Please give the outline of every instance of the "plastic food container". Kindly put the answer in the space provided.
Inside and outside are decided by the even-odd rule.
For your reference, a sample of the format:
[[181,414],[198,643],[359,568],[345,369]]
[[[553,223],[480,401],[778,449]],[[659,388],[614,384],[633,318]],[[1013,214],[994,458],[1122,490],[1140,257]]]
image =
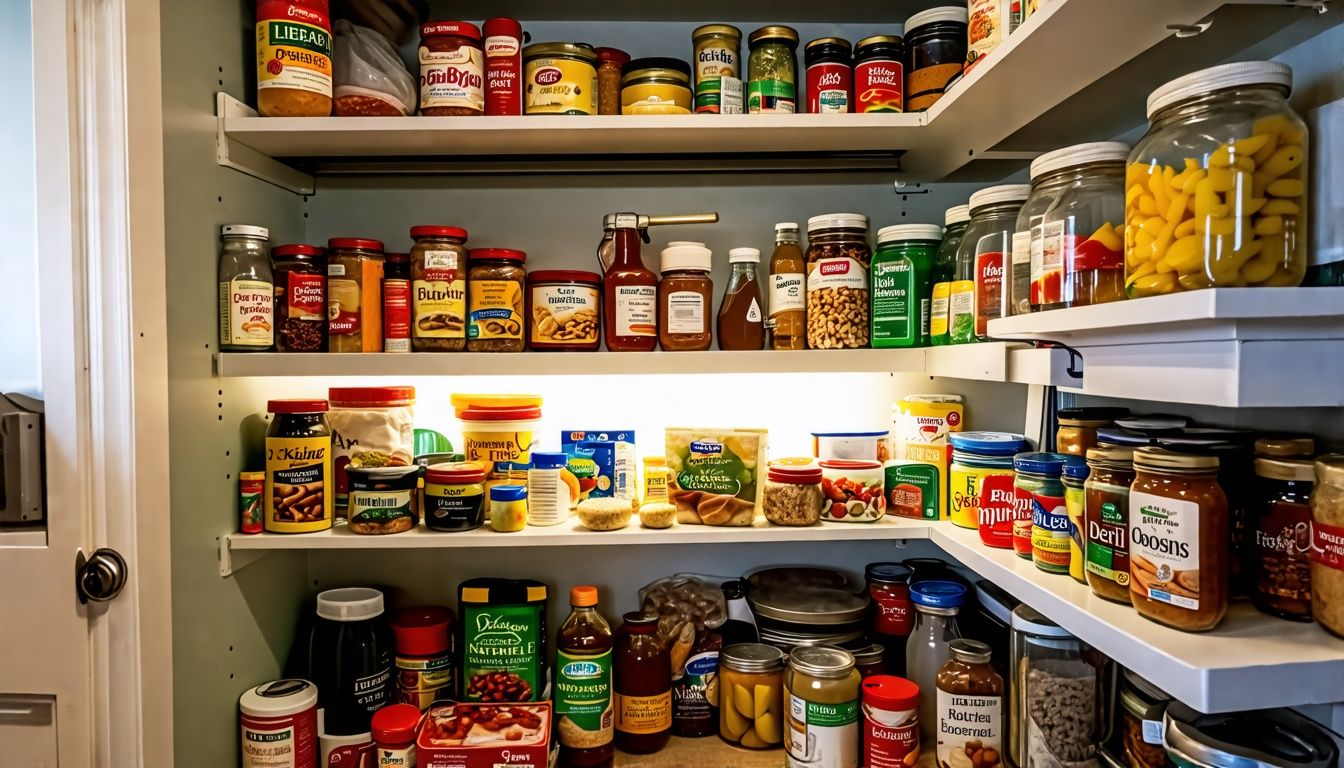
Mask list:
[[822,488],[827,504],[821,515],[822,520],[841,522],[875,522],[884,516],[886,504],[883,491],[883,464],[877,461],[845,460],[819,461],[822,472]]
[[767,470],[767,476],[762,503],[763,513],[769,522],[776,525],[793,526],[810,526],[820,522],[823,507],[828,503],[822,489],[822,469],[814,464],[799,466],[784,464],[773,464]]
[[869,432],[812,432],[814,457],[820,460],[837,460],[841,459],[886,461],[890,456],[889,439],[890,431],[873,431]]
[[338,509],[346,509],[349,484],[346,468],[406,467],[412,464],[414,456],[414,418],[415,388],[408,386],[384,387],[331,387],[328,392],[330,407],[327,418],[332,434],[332,456],[336,489],[335,503]]
[[535,43],[523,49],[525,79],[524,114],[594,115],[598,113],[598,82],[597,67],[598,57],[595,50],[585,43]]
[[530,450],[535,441],[534,435],[541,416],[542,397],[530,395],[494,395],[454,394],[451,398],[463,435],[462,449],[467,461],[480,463],[489,468],[500,462],[526,465],[530,460]]
[[1288,709],[1277,709],[1204,716],[1181,702],[1174,702],[1167,708],[1164,719],[1164,742],[1169,758],[1177,768],[1206,768],[1274,766],[1278,768],[1329,768],[1339,765],[1340,750],[1330,736],[1308,718]]
[[930,345],[937,346],[949,344],[949,303],[956,267],[956,258],[959,247],[970,221],[969,205],[958,205],[946,210],[943,238],[936,256],[930,277],[931,293],[929,327]]
[[316,765],[318,731],[317,720],[318,688],[311,682],[301,679],[283,679],[262,684],[243,693],[239,701],[241,728],[241,756],[243,768],[262,768],[274,764],[270,758],[280,750],[289,755],[293,765]]
[[942,238],[941,228],[935,224],[906,224],[885,227],[878,231],[878,248],[871,261],[872,279],[871,304],[871,343],[874,348],[904,348],[928,345],[932,271]]
[[[1073,635],[1028,606],[1019,604],[1012,612],[1011,668],[1016,673],[1009,710],[1014,713],[1009,748],[1018,765],[1086,763],[1094,759],[1106,731],[1103,713],[1107,711],[1108,679],[1107,660]],[[1058,706],[1061,699],[1073,706]]]
[[621,98],[621,115],[649,115],[690,114],[693,110],[693,100],[690,67],[678,58],[652,57],[631,60],[623,68]]
[[1283,63],[1260,61],[1219,65],[1178,78],[1156,89],[1148,98],[1149,130],[1131,152],[1126,177],[1126,293],[1133,298],[1211,287],[1246,286],[1298,286],[1307,269],[1307,127],[1287,103],[1293,70]]
[[968,34],[968,9],[963,6],[942,6],[911,15],[905,22],[905,42],[907,54],[906,75],[906,111],[925,111],[942,97],[950,83],[961,75],[967,56]]

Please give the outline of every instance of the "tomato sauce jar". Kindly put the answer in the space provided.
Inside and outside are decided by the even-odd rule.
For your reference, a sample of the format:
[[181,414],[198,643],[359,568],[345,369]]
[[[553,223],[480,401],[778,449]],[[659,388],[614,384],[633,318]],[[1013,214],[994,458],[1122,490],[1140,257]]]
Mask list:
[[904,93],[904,45],[901,37],[880,35],[861,39],[856,46],[853,80],[853,91],[854,99],[851,112],[902,112]]
[[811,41],[804,47],[804,59],[806,67],[806,90],[807,100],[806,111],[813,114],[822,113],[847,113],[853,111],[853,77],[851,47],[847,41],[838,37],[826,37]]

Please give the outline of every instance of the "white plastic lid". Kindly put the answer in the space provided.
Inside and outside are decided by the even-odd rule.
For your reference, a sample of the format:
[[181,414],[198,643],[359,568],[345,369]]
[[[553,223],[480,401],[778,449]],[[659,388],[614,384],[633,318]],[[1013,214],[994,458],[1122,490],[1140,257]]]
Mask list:
[[969,209],[972,213],[979,208],[997,204],[1013,202],[1025,202],[1030,192],[1030,186],[1021,184],[995,186],[980,190],[971,195],[969,201]]
[[696,270],[708,272],[712,266],[712,252],[702,244],[682,241],[676,241],[661,251],[661,273],[677,270]]
[[384,611],[384,595],[376,589],[361,587],[352,587],[327,590],[320,593],[317,598],[316,612],[319,617],[335,621],[347,622],[360,621],[381,615]]
[[774,228],[776,232],[785,231],[795,231],[799,230],[799,225],[795,222],[781,222],[776,224]]
[[940,241],[942,237],[942,227],[935,224],[902,224],[884,227],[878,231],[878,243],[912,240]]
[[230,224],[221,226],[221,237],[258,237],[264,239],[269,239],[269,232],[268,228],[254,225],[234,224]]
[[702,248],[706,247],[705,243],[694,241],[670,241],[667,245],[667,247],[680,247],[693,246]]
[[318,697],[317,686],[313,683],[304,679],[292,678],[268,682],[246,691],[240,696],[239,705],[242,714],[255,717],[270,718],[296,714],[316,707]]
[[1151,119],[1154,113],[1176,103],[1199,95],[1243,85],[1276,85],[1291,89],[1293,71],[1289,65],[1272,61],[1250,61],[1218,65],[1194,72],[1172,80],[1154,90],[1147,99],[1147,116]]
[[749,247],[740,247],[730,249],[729,254],[729,263],[760,263],[760,252],[758,249]]
[[964,204],[948,208],[945,213],[945,226],[950,226],[956,223],[966,222],[970,220],[970,214],[969,205]]
[[1125,162],[1130,152],[1130,146],[1122,142],[1093,142],[1066,147],[1046,153],[1036,158],[1030,165],[1030,176],[1032,180],[1063,169],[1101,162]]
[[1073,638],[1073,635],[1028,605],[1021,604],[1013,608],[1011,626],[1014,631],[1020,631],[1044,637],[1059,638]]
[[926,24],[938,22],[951,22],[968,23],[968,9],[964,6],[943,6],[933,8],[914,14],[907,18],[904,27],[904,33],[908,36],[913,29]]
[[854,213],[832,213],[815,216],[808,219],[808,232],[812,232],[827,229],[868,229],[868,219],[865,215]]

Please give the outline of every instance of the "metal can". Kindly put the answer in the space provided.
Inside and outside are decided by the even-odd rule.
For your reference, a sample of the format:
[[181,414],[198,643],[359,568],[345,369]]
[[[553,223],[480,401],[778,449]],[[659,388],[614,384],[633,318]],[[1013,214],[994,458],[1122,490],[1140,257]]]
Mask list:
[[692,33],[695,58],[693,65],[695,100],[695,113],[721,113],[722,82],[724,78],[741,79],[742,71],[740,55],[741,31],[732,25],[714,24],[697,27]]
[[1032,560],[1043,570],[1056,573],[1067,573],[1069,560],[1068,519],[1061,476],[1066,456],[1062,454],[1043,452],[1028,452],[1014,456],[1015,480],[1014,486],[1019,500],[1024,496],[1030,500],[1031,517],[1026,520],[1018,519],[1014,520],[1013,537],[1014,550],[1019,557]]
[[265,472],[254,471],[239,473],[240,493],[240,531],[245,534],[251,534],[262,533],[264,528],[262,507],[264,491]]
[[598,111],[597,53],[588,44],[556,43],[536,43],[523,49],[525,76],[524,104],[525,114],[596,115]]

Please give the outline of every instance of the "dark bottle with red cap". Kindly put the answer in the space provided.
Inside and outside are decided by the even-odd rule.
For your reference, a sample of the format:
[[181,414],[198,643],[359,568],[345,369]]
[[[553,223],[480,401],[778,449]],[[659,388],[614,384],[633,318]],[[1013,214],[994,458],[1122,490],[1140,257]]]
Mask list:
[[396,648],[394,663],[397,680],[397,702],[414,705],[421,712],[438,699],[451,697],[456,689],[457,673],[453,640],[454,615],[448,608],[435,606],[404,608],[394,615],[391,622]]
[[371,723],[371,734],[377,749],[377,763],[379,767],[403,766],[407,768],[414,768],[417,764],[415,749],[416,732],[422,712],[412,705],[402,703],[389,705],[379,710],[373,715]]

